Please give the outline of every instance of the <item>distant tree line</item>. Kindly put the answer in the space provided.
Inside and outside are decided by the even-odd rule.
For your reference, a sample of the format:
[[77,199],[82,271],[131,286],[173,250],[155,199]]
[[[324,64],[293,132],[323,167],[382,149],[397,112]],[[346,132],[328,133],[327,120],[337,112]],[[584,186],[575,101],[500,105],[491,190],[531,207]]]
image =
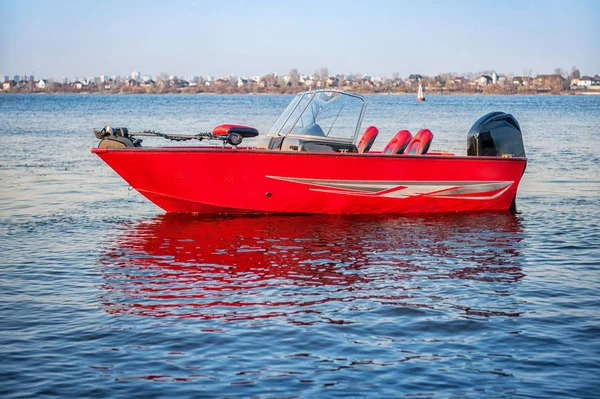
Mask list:
[[132,79],[107,79],[103,81],[91,80],[79,80],[59,83],[52,80],[30,81],[23,82],[5,81],[2,88],[3,92],[22,93],[34,93],[39,92],[56,93],[149,94],[174,94],[179,93],[190,94],[203,93],[232,94],[241,93],[290,94],[313,89],[332,88],[365,94],[406,93],[416,93],[421,84],[427,93],[446,94],[475,94],[560,93],[572,89],[572,81],[582,78],[580,72],[574,65],[568,74],[560,68],[554,69],[554,74],[531,76],[531,70],[526,70],[519,76],[508,74],[499,75],[492,71],[460,74],[452,72],[441,73],[436,76],[412,75],[403,80],[398,73],[386,78],[375,77],[364,74],[341,74],[331,75],[326,67],[315,70],[312,75],[302,75],[295,67],[286,75],[277,75],[273,73],[251,78],[239,77],[204,78],[200,77],[188,80],[162,72],[153,80],[140,81]]

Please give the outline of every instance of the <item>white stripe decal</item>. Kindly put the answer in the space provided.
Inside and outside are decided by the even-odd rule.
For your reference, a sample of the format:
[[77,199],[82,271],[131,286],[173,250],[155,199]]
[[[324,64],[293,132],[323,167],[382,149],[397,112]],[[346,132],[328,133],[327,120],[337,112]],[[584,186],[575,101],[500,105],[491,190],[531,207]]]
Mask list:
[[[394,198],[408,198],[416,196],[423,196],[447,199],[489,200],[497,198],[507,191],[514,183],[514,181],[493,181],[489,182],[473,181],[452,182],[444,181],[411,181],[341,180],[294,178],[275,176],[265,176],[268,178],[312,186],[308,190],[319,192],[346,195]],[[465,194],[483,194],[476,196],[469,196]],[[485,195],[493,192],[497,193],[490,195]]]

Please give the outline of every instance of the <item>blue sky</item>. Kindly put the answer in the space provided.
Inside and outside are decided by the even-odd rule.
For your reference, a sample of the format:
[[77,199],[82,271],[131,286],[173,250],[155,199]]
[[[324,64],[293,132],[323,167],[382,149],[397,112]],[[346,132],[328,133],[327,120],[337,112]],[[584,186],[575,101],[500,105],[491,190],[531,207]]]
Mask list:
[[474,72],[485,70],[519,74],[528,69],[535,73],[552,73],[557,66],[569,71],[574,64],[585,74],[600,74],[600,1],[590,0],[568,1],[375,1],[357,3],[350,1],[227,1],[200,2],[170,1],[56,1],[0,0],[0,73],[11,75],[33,73],[38,77],[60,78],[67,76],[127,75],[137,69],[143,74],[157,75],[162,72],[179,75],[262,75],[269,72],[284,74],[295,68],[307,75],[322,67],[328,67],[330,72],[348,72],[390,76],[397,71],[402,77],[414,72],[432,75],[443,72]]

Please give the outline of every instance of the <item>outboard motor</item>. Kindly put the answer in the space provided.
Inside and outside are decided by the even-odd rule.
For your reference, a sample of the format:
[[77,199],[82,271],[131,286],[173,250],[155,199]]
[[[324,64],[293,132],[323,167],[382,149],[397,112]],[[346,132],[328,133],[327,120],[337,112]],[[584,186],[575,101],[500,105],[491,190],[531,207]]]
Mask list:
[[518,122],[512,115],[502,112],[492,112],[483,116],[476,121],[471,128],[468,134],[467,141],[467,156],[473,156],[526,157],[524,147],[521,130]]
[[94,135],[101,140],[98,147],[101,148],[116,148],[137,147],[141,147],[142,140],[133,137],[128,134],[128,128],[113,128],[107,125],[100,131],[94,130]]

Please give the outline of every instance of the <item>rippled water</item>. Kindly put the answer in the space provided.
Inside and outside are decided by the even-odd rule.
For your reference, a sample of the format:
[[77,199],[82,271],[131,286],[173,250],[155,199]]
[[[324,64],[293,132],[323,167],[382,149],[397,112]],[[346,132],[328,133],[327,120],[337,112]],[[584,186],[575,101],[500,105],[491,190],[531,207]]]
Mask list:
[[90,128],[110,124],[175,133],[204,131],[221,122],[249,123],[266,132],[290,98],[285,96],[49,96],[5,95],[0,97],[0,382],[0,397],[339,397],[597,397],[600,365],[600,145],[600,97],[431,97],[425,105],[403,96],[371,96],[364,125],[375,124],[383,132],[374,147],[382,148],[397,129],[428,127],[436,134],[432,148],[464,153],[466,131],[477,117],[492,110],[510,111],[520,121],[530,162],[517,196],[518,214],[497,213],[396,216],[329,216],[209,217],[167,215],[133,191],[88,149],[96,145]]

